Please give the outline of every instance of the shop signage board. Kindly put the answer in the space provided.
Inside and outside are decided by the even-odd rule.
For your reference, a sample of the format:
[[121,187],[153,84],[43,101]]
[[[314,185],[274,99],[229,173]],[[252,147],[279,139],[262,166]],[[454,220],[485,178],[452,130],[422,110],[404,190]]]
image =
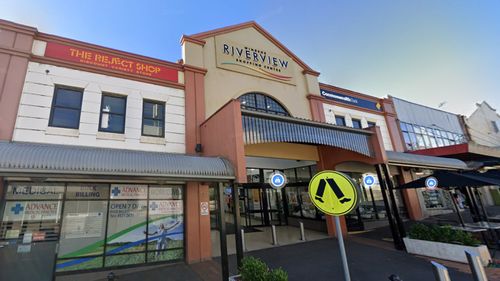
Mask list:
[[339,216],[348,214],[357,207],[359,200],[359,189],[354,180],[353,180],[347,175],[340,172],[325,170],[327,171],[322,171],[313,176],[309,184],[308,191],[311,200],[315,206],[325,214],[331,215],[335,217],[336,230],[344,273],[344,281],[351,281],[350,277],[345,249]]
[[138,60],[131,59],[105,52],[67,45],[54,42],[47,42],[44,57],[53,58],[99,68],[117,71],[123,73],[138,75],[144,77],[154,78],[178,83],[178,70],[161,65],[148,63]]
[[282,173],[278,171],[274,172],[269,176],[269,183],[271,186],[273,188],[278,190],[282,188],[286,185],[287,181],[286,176]]
[[61,209],[61,201],[24,201],[18,202],[14,201],[10,201],[6,203],[3,219],[4,222],[41,221],[53,221],[58,220],[60,215]]
[[147,185],[111,185],[111,189],[110,190],[111,194],[110,198],[113,199],[147,199],[148,187]]
[[216,55],[217,67],[229,70],[278,81],[290,84],[295,84],[294,77],[294,64],[291,58],[273,52],[265,48],[259,47],[252,44],[246,44],[239,42],[228,40],[222,36],[216,36]]
[[332,91],[323,89],[320,89],[321,96],[322,96],[328,99],[336,101],[342,103],[351,105],[368,109],[378,111],[382,111],[382,107],[380,103],[348,95],[345,94]]

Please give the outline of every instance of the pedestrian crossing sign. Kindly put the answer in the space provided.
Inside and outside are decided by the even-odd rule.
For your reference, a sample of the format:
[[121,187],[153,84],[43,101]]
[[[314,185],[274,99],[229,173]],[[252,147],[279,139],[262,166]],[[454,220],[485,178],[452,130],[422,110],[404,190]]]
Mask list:
[[359,189],[357,185],[350,177],[343,173],[335,171],[325,170],[314,175],[309,184],[308,192],[311,200],[316,207],[321,211],[326,214],[334,216],[339,216],[347,214],[356,208],[359,200],[358,191]]

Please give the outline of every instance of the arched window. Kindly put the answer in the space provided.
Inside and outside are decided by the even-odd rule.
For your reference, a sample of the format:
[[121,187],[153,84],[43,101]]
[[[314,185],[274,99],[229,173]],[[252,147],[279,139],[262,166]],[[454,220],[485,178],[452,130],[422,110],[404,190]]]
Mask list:
[[239,97],[240,102],[241,104],[241,108],[249,110],[263,112],[273,114],[287,116],[291,116],[287,111],[279,102],[272,98],[268,96],[258,93],[248,93]]

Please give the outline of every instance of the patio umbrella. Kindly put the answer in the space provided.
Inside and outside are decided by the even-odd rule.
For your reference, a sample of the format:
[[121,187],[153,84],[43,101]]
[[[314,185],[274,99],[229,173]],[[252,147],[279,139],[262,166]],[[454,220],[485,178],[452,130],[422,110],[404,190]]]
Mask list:
[[421,178],[405,184],[396,187],[397,189],[420,188],[425,187],[425,183],[427,178],[432,177],[436,178],[438,182],[437,187],[443,188],[460,187],[476,187],[496,185],[500,185],[500,177],[496,179],[496,174],[487,174],[491,172],[483,173],[483,174],[475,172],[458,172],[446,171],[438,170],[431,175],[426,177]]

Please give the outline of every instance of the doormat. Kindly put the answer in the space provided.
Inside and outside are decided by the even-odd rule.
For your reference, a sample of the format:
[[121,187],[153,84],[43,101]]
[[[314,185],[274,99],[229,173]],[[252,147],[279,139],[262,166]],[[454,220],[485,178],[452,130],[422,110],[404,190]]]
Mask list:
[[[227,234],[235,234],[235,225],[231,223],[226,223],[226,230]],[[258,229],[253,227],[247,226],[242,226],[242,229],[244,229],[244,232],[247,233],[257,232],[261,232],[262,231]]]

